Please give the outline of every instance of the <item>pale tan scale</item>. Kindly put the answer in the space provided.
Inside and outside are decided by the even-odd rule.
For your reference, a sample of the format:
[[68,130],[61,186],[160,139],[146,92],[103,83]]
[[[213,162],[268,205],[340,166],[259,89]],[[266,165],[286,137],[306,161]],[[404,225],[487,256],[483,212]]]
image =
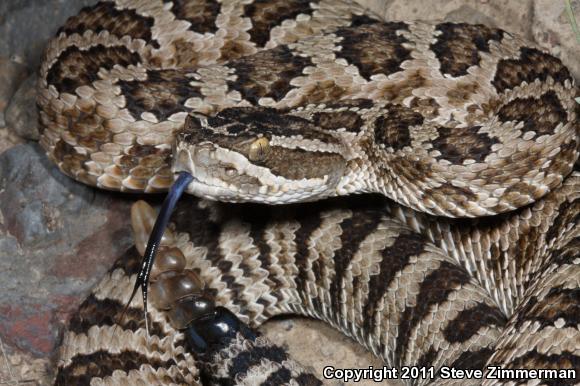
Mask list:
[[122,132],[122,133],[114,135],[113,138],[113,143],[123,146],[128,146],[132,145],[135,138],[135,135],[126,132]]
[[140,137],[137,141],[137,143],[141,145],[156,146],[160,146],[167,147],[167,143],[168,137],[169,136],[154,132],[151,132],[142,137]]
[[97,115],[106,120],[115,119],[118,115],[118,111],[119,111],[117,107],[111,104],[103,105],[105,104],[98,104],[95,111]]
[[127,124],[123,125],[127,128],[127,131],[136,136],[141,137],[147,135],[151,132],[151,128],[153,125],[149,122],[142,120],[138,120],[140,121],[137,121],[133,124]]
[[113,143],[106,143],[101,146],[101,150],[106,153],[113,156],[121,154],[123,150],[123,148],[121,145]]
[[114,134],[118,134],[123,132],[129,129],[129,127],[130,127],[126,121],[118,118],[114,118],[114,119],[107,120],[104,126],[108,131]]

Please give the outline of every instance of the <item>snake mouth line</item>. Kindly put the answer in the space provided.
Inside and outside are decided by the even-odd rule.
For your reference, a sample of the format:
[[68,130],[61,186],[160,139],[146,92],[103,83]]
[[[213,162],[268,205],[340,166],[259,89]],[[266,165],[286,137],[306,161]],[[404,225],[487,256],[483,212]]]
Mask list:
[[[192,195],[202,198],[208,199],[213,201],[221,199],[226,201],[236,196],[236,192],[230,190],[224,187],[216,185],[210,184],[195,177],[190,174],[191,180],[185,188],[185,192]],[[181,173],[186,173],[188,172],[179,172]]]

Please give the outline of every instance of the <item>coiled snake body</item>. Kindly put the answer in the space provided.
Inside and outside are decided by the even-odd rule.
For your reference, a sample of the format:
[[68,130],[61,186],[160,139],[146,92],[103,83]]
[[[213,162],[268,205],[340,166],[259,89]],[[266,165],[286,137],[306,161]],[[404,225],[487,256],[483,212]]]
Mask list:
[[[108,189],[143,192],[163,191],[171,185],[174,171],[187,170],[196,178],[188,189],[197,195],[218,200],[288,203],[362,192],[380,192],[389,199],[362,197],[272,208],[260,206],[223,207],[200,199],[182,203],[174,218],[174,228],[166,243],[182,252],[188,268],[200,275],[214,299],[254,327],[280,313],[298,313],[323,319],[360,342],[393,366],[535,368],[576,369],[576,379],[548,381],[544,384],[578,384],[580,371],[578,223],[580,174],[572,170],[578,154],[576,90],[570,73],[557,59],[506,32],[480,25],[408,22],[380,22],[355,4],[339,1],[130,1],[101,2],[69,20],[48,47],[42,64],[38,98],[43,135],[41,143],[63,172],[82,182]],[[132,303],[124,323],[117,320],[128,297],[139,257],[134,249],[118,262],[74,315],[61,348],[57,384],[190,384],[200,381],[194,361],[184,348],[183,334],[173,329],[160,311],[151,310],[152,337],[147,340],[137,301]],[[306,384],[311,380],[284,355],[263,345],[255,368],[234,378],[240,384],[272,383],[272,374]],[[225,366],[214,370],[225,379],[235,371],[236,358],[250,354],[247,345],[234,346],[219,354]],[[420,379],[416,383],[457,384],[516,384],[506,379],[466,380]],[[146,237],[143,225],[151,211],[139,205],[134,209],[137,244]]]

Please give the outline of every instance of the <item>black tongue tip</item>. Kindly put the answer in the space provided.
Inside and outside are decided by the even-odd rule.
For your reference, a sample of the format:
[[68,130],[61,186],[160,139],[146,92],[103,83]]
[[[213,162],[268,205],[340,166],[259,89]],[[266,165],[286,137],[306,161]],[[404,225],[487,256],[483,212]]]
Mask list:
[[178,173],[178,176],[174,183],[171,187],[163,203],[149,238],[141,265],[133,291],[126,307],[127,308],[131,302],[137,291],[141,286],[144,305],[146,327],[148,331],[147,314],[147,305],[148,283],[153,263],[163,235],[170,218],[179,199],[187,187],[193,179],[193,175],[183,171]]

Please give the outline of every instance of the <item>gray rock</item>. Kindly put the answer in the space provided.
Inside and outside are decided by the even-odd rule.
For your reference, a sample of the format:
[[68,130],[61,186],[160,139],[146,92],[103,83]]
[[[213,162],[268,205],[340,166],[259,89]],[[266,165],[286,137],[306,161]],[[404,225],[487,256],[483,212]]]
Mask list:
[[22,64],[12,61],[7,58],[0,57],[0,126],[4,126],[4,115],[3,113],[7,106],[9,101],[20,84],[26,77],[28,72],[26,67]]
[[[559,1],[555,2],[550,0],[534,0],[534,12],[533,35],[536,42],[541,46],[560,58],[569,67],[576,79],[580,79],[580,41],[577,40],[572,30],[569,18],[565,10],[565,1]],[[577,23],[580,23],[580,0],[572,0],[572,4]]]
[[82,7],[96,3],[96,0],[13,0],[9,1],[0,1],[0,38],[0,56],[9,57],[15,55],[20,57],[32,68],[36,68],[39,64],[43,49],[48,39],[52,37],[69,16],[76,14]]
[[35,140],[39,140],[38,121],[38,113],[36,105],[36,83],[37,79],[36,75],[32,75],[23,82],[10,101],[5,113],[6,125],[21,137],[28,139]]
[[37,144],[26,144],[13,147],[0,155],[0,311],[0,338],[6,345],[38,357],[49,357],[57,345],[59,332],[68,316],[79,304],[91,288],[111,266],[113,261],[133,243],[129,222],[130,204],[135,200],[132,196],[100,191],[80,184],[62,174],[52,165]]
[[[388,1],[374,0],[361,0],[360,3],[368,5],[385,17],[386,20],[442,20],[470,22],[475,23],[482,22],[493,27],[498,27],[531,39],[532,9],[532,0],[498,0],[492,1],[474,0],[470,1],[462,0],[452,0],[433,2],[427,2],[423,0],[392,0]],[[383,3],[382,10],[377,4]]]
[[[322,374],[325,366],[332,365],[338,368],[367,368],[371,366],[381,369],[384,363],[360,345],[323,322],[305,318],[288,319],[284,318],[275,318],[260,327],[260,331],[273,342],[287,348],[294,359],[314,370],[316,374]],[[399,380],[385,380],[380,383],[367,379],[356,383],[357,386],[375,386],[379,384],[387,386],[403,386],[403,382]],[[344,386],[343,382],[336,380],[326,380],[324,384],[328,386]]]
[[0,127],[0,154],[6,150],[17,144],[22,142],[22,139],[20,138],[14,133],[10,130],[9,130],[5,127]]
[[463,5],[457,9],[450,12],[445,16],[445,21],[456,22],[468,22],[474,24],[482,24],[494,27],[498,27],[494,19],[485,13],[475,9],[468,5]]

